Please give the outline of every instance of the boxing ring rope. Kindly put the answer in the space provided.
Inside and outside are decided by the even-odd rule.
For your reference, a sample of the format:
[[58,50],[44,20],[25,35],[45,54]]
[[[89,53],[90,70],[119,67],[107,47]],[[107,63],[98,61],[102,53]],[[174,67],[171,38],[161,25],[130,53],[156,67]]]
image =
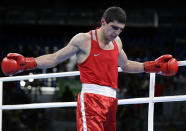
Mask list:
[[[67,107],[76,107],[78,103],[74,102],[63,102],[43,103],[28,104],[12,105],[3,105],[3,82],[8,81],[16,81],[32,79],[36,79],[56,77],[65,77],[76,76],[80,75],[79,71],[71,71],[73,72],[54,73],[42,74],[32,75],[22,76],[18,76],[6,77],[0,78],[0,131],[2,131],[2,111],[5,110],[27,109],[31,109],[48,108]],[[149,97],[143,98],[138,98],[126,99],[118,100],[118,105],[129,104],[138,104],[149,103],[148,112],[148,131],[153,131],[154,110],[154,103],[161,102],[183,101],[186,101],[186,95],[169,96],[155,97],[154,97],[155,77],[155,73],[150,73],[150,78],[149,93]],[[179,61],[178,64],[178,66],[186,66],[186,61]],[[119,66],[118,71],[121,72],[122,72],[121,68]]]

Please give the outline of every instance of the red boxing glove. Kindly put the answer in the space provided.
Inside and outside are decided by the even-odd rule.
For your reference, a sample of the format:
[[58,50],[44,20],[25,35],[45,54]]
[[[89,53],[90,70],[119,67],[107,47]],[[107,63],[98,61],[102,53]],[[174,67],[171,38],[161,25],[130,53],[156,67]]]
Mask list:
[[155,73],[160,74],[166,76],[171,76],[175,75],[178,71],[178,62],[174,57],[173,59],[172,55],[164,55],[160,57],[154,61],[150,61],[144,62],[145,72],[150,73]]
[[19,54],[15,53],[9,53],[2,61],[1,66],[2,70],[5,75],[11,75],[22,72],[22,71],[26,70],[30,70],[35,69],[37,65],[34,58],[30,57],[31,58],[26,58],[23,56]]

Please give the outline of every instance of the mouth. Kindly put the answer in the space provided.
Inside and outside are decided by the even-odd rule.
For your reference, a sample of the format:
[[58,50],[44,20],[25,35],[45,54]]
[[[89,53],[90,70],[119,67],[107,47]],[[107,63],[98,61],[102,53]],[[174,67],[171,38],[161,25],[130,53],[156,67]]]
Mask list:
[[116,35],[112,35],[111,38],[115,39],[117,36]]

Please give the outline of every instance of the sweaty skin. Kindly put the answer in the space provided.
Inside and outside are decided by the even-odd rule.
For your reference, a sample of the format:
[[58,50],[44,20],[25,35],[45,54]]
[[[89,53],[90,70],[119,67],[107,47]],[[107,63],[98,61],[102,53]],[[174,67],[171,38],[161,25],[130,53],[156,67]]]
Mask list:
[[[53,67],[67,59],[74,55],[78,56],[77,57],[77,62],[80,63],[84,62],[89,55],[91,47],[91,35],[88,33],[79,33],[73,37],[68,44],[68,45],[58,51],[54,53],[45,55],[35,58],[37,64],[37,68],[49,68]],[[144,64],[142,63],[128,60],[128,59],[123,49],[121,39],[119,38],[119,34],[121,33],[125,26],[125,24],[118,23],[117,21],[111,22],[107,24],[103,18],[102,21],[101,19],[102,24],[101,28],[98,29],[98,39],[100,48],[104,49],[105,50],[112,50],[114,47],[112,41],[116,41],[119,51],[118,65],[121,67],[124,72],[133,73],[137,73],[144,72]]]

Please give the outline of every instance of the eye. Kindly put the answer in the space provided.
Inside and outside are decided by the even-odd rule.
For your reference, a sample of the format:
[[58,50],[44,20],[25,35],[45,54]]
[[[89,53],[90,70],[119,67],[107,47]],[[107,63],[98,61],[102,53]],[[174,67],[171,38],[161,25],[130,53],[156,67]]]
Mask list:
[[115,26],[112,25],[111,27],[115,30],[121,29],[119,27]]
[[119,27],[112,25],[111,26],[113,30],[118,30],[122,31],[124,29]]

